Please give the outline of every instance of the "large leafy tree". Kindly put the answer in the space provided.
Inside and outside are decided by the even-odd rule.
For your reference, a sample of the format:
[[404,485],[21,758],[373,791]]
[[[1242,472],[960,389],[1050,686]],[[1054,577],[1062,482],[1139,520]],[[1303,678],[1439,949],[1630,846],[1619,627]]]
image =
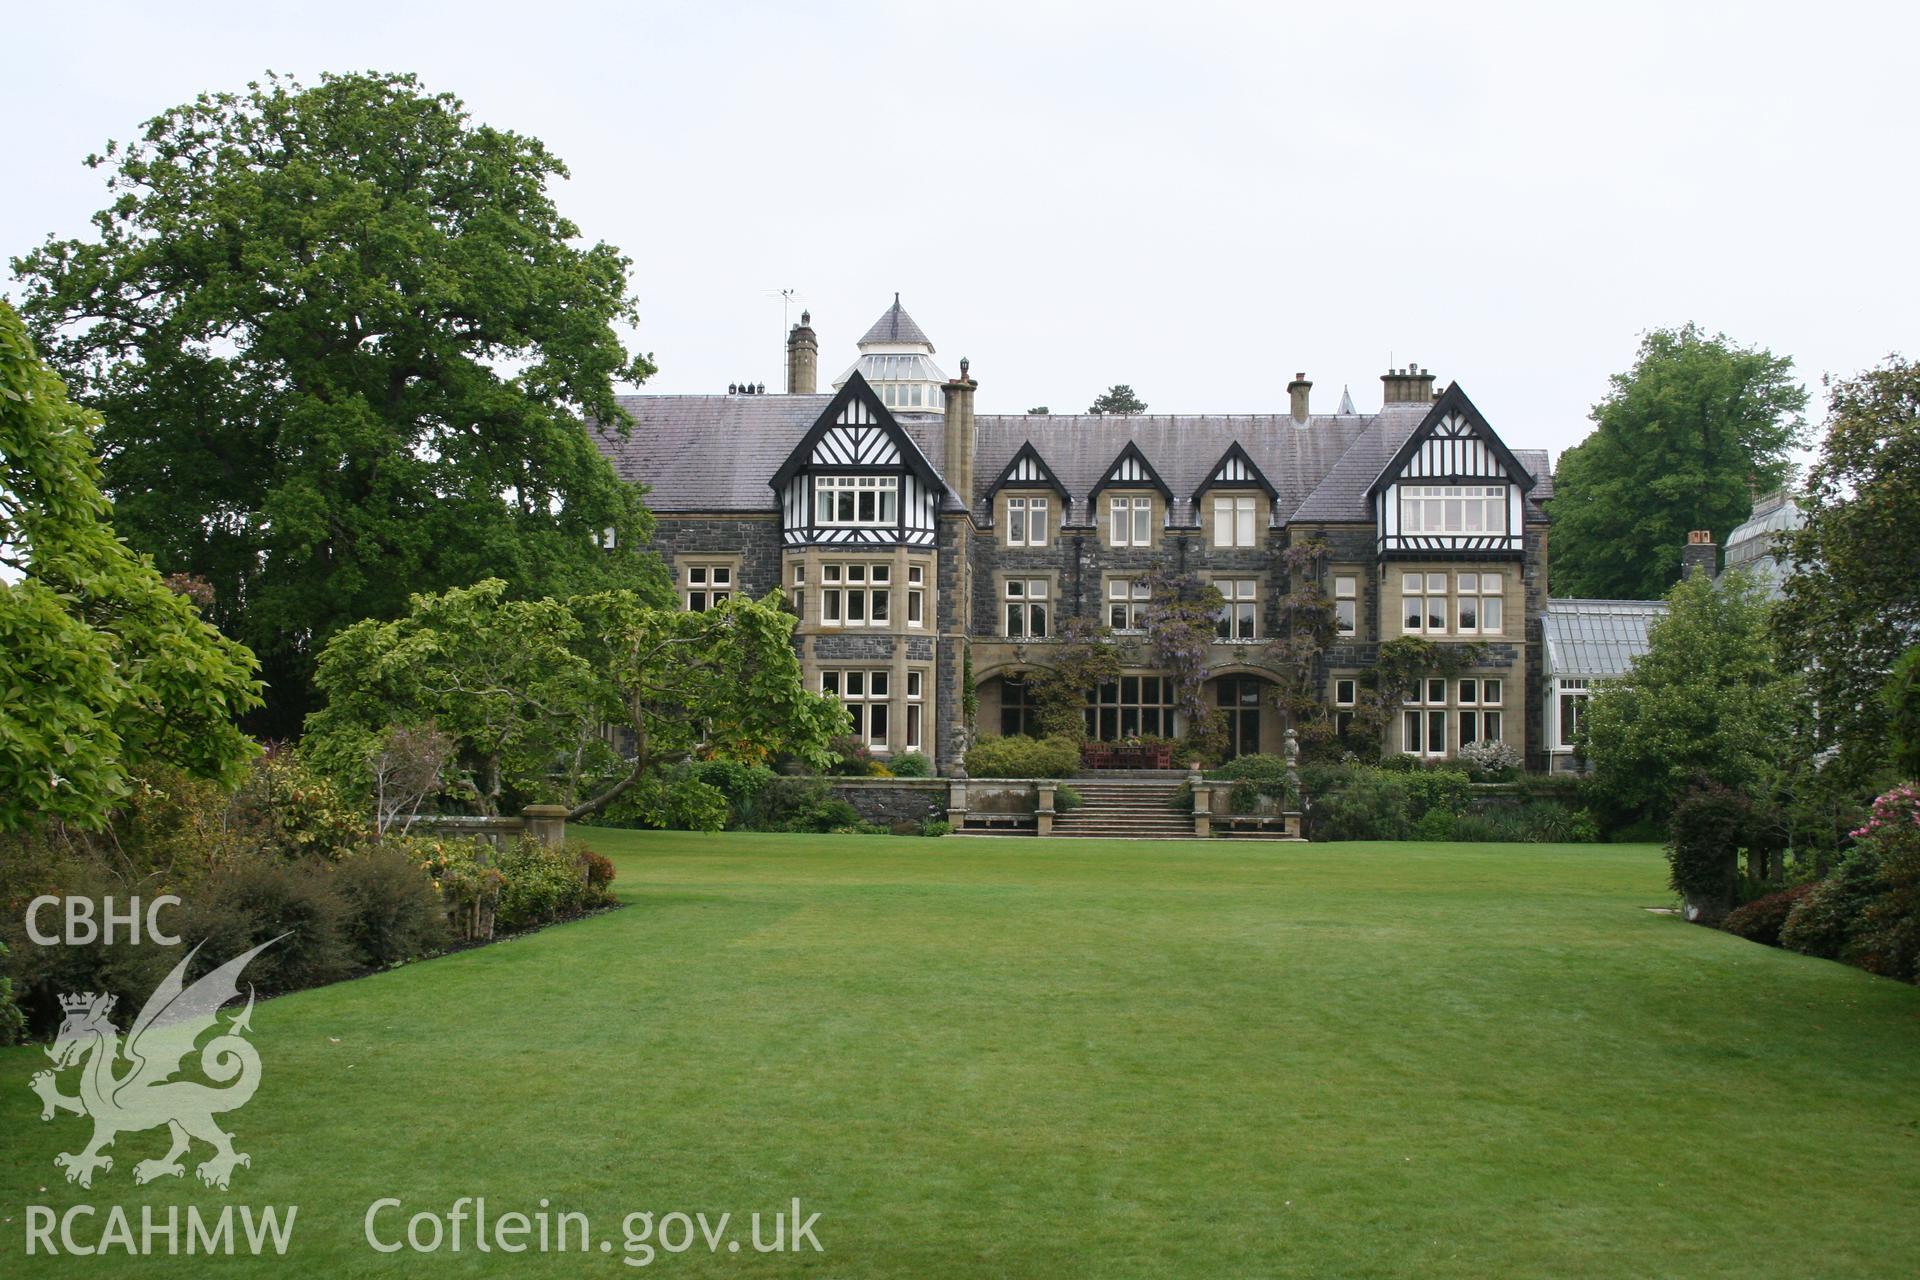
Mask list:
[[832,761],[827,744],[846,729],[847,717],[837,700],[806,691],[791,639],[794,620],[775,597],[762,602],[740,597],[701,614],[652,604],[635,592],[615,589],[561,601],[509,599],[504,582],[490,580],[469,588],[416,596],[407,615],[390,623],[366,619],[335,636],[320,658],[318,682],[328,702],[309,717],[304,752],[362,796],[372,793],[374,764],[400,729],[429,727],[451,739],[455,753],[446,787],[488,814],[534,800],[559,800],[578,818],[598,812],[643,781],[687,760],[713,758],[753,762],[788,753],[822,768]]
[[313,87],[273,76],[242,94],[208,94],[154,117],[135,142],[87,161],[106,170],[113,203],[95,215],[92,239],[55,239],[14,262],[30,323],[80,401],[104,413],[103,468],[122,534],[166,570],[191,572],[214,585],[213,618],[260,653],[269,679],[269,731],[292,732],[307,705],[313,660],[330,635],[360,618],[399,616],[410,594],[498,576],[523,595],[642,585],[653,571],[640,549],[648,525],[639,490],[618,480],[582,428],[585,417],[625,426],[613,386],[649,375],[650,363],[624,350],[614,325],[635,319],[623,255],[605,244],[578,245],[579,229],[556,210],[547,185],[567,171],[537,140],[472,122],[456,97],[427,93],[411,75],[328,75]]
[[59,379],[38,360],[18,314],[0,302],[0,830],[16,829],[50,817],[86,827],[102,826],[133,775],[157,764],[237,783],[256,747],[236,729],[234,719],[259,703],[253,655],[201,620],[190,598],[171,589],[151,563],[117,539],[92,450],[98,419],[71,403]]
[[1803,438],[1806,390],[1793,379],[1791,360],[1689,326],[1646,333],[1632,369],[1612,377],[1610,393],[1591,411],[1596,428],[1582,443],[1563,454],[1555,477],[1552,589],[1557,595],[1648,600],[1662,596],[1677,577],[1687,532],[1704,528],[1722,537],[1749,515],[1754,491],[1776,488],[1791,478],[1790,449]]
[[1864,781],[1888,761],[1890,703],[1882,689],[1901,654],[1920,642],[1920,570],[1914,542],[1920,534],[1920,364],[1895,358],[1831,387],[1825,439],[1803,495],[1806,524],[1785,541],[1792,569],[1775,622],[1776,639],[1788,660],[1805,670],[1817,711],[1815,729],[1821,746],[1838,746],[1845,774]]
[[1619,817],[1637,816],[1664,823],[1683,794],[1702,781],[1757,795],[1770,794],[1790,772],[1795,758],[1800,683],[1777,663],[1768,637],[1769,604],[1762,589],[1741,570],[1715,580],[1703,574],[1691,575],[1667,592],[1668,614],[1650,628],[1648,648],[1622,677],[1600,683],[1583,719],[1584,750],[1594,767],[1594,795]]

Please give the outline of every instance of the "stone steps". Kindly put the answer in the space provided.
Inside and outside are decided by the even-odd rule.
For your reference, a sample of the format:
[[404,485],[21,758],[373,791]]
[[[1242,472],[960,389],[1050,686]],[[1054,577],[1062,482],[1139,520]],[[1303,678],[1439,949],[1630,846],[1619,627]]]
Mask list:
[[1155,839],[1193,838],[1192,817],[1169,807],[1184,774],[1149,773],[1140,778],[1120,778],[1104,775],[1098,779],[1074,779],[1068,783],[1082,796],[1083,806],[1054,818],[1054,835],[1090,838]]

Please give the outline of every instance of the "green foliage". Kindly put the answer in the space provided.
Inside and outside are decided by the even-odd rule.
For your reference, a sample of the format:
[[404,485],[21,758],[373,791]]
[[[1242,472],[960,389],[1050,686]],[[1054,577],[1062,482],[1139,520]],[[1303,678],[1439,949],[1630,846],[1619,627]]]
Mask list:
[[1124,663],[1110,631],[1096,616],[1074,615],[1057,625],[1057,641],[1049,655],[1049,665],[1028,674],[1027,681],[1036,720],[1043,735],[1068,737],[1078,741],[1085,738],[1089,693],[1100,685],[1119,679]]
[[1880,852],[1870,845],[1860,844],[1851,849],[1824,879],[1818,882],[1791,909],[1780,931],[1781,945],[1789,950],[1827,959],[1843,959],[1853,952],[1853,942],[1860,932],[1864,912],[1879,892]]
[[864,739],[851,734],[842,733],[832,738],[826,746],[835,758],[825,771],[832,776],[849,776],[858,777],[873,776],[873,767],[876,762],[869,745]]
[[0,942],[0,1045],[13,1044],[25,1027],[25,1018],[14,1001],[12,981],[7,971],[8,948]]
[[726,827],[733,808],[727,793],[683,768],[645,777],[610,804],[597,817],[607,825],[698,831],[720,831]]
[[1219,591],[1195,572],[1175,572],[1157,565],[1146,577],[1150,595],[1144,616],[1148,651],[1152,665],[1169,673],[1174,686],[1174,708],[1188,727],[1187,749],[1198,758],[1216,758],[1225,750],[1224,725],[1217,704],[1205,696],[1211,650],[1223,601]]
[[1452,769],[1439,768],[1419,771],[1406,775],[1405,783],[1413,813],[1418,818],[1436,810],[1454,814],[1465,813],[1472,791],[1467,773]]
[[969,750],[965,758],[965,766],[969,776],[984,778],[1060,778],[1072,776],[1080,766],[1079,743],[1070,737],[1056,736],[1042,739],[1014,736],[983,738]]
[[473,123],[456,97],[426,93],[412,75],[326,75],[315,87],[272,76],[242,94],[207,94],[151,119],[133,143],[88,160],[108,170],[112,204],[94,216],[97,239],[54,239],[14,262],[28,320],[83,402],[106,413],[107,483],[132,546],[214,585],[213,618],[261,655],[270,680],[270,730],[291,735],[307,707],[307,684],[320,646],[353,621],[400,616],[411,591],[436,591],[500,575],[517,595],[665,584],[656,559],[643,550],[650,528],[638,488],[619,481],[582,427],[586,417],[626,430],[614,384],[643,381],[653,366],[623,349],[617,328],[637,322],[623,255],[606,244],[585,245],[548,194],[567,169],[535,139]]
[[933,767],[930,758],[919,752],[905,752],[890,759],[888,763],[893,776],[904,778],[925,778],[933,776]]
[[760,796],[754,829],[793,832],[825,832],[857,824],[859,816],[850,803],[834,795],[829,784],[823,779],[807,777],[775,777]]
[[938,837],[945,836],[951,833],[951,825],[948,821],[941,819],[928,819],[920,824],[918,834],[924,837]]
[[1414,825],[1414,835],[1416,839],[1427,841],[1448,841],[1454,838],[1455,823],[1459,815],[1450,810],[1442,808],[1432,808],[1421,816]]
[[1750,513],[1752,487],[1776,488],[1791,478],[1790,450],[1803,440],[1806,393],[1793,376],[1792,361],[1759,348],[1740,347],[1723,335],[1710,335],[1691,325],[1646,333],[1631,370],[1613,376],[1609,393],[1591,412],[1596,428],[1582,443],[1562,454],[1555,477],[1552,588],[1554,595],[1646,600],[1661,595],[1678,577],[1681,551],[1690,530],[1709,529],[1722,537]]
[[1671,887],[1684,898],[1692,918],[1715,924],[1732,908],[1737,887],[1738,856],[1752,813],[1751,803],[1740,793],[1721,785],[1706,785],[1687,794],[1676,807],[1670,820],[1671,838],[1666,848]]
[[[309,719],[307,754],[360,791],[366,789],[368,749],[394,723],[433,723],[453,738],[463,771],[465,796],[484,814],[551,797],[567,802],[575,821],[600,813],[649,776],[699,758],[755,764],[788,754],[818,768],[827,764],[829,741],[849,723],[839,701],[805,690],[791,642],[793,618],[781,608],[779,592],[760,602],[739,597],[705,613],[653,606],[631,591],[605,592],[566,601],[509,599],[504,581],[493,579],[468,588],[414,597],[409,614],[395,622],[364,621],[344,630],[323,653],[317,681],[329,701]],[[633,747],[630,760],[618,761],[603,731],[609,723],[625,730]],[[625,810],[630,820],[672,799],[657,788]]]
[[148,560],[119,541],[93,454],[98,418],[71,403],[62,384],[36,356],[17,314],[0,301],[0,567],[20,576],[0,583],[0,832],[50,820],[98,830],[139,773],[165,766],[232,783],[258,748],[237,731],[234,719],[260,703],[254,656],[203,621],[189,598],[170,589]]
[[1870,783],[1888,757],[1890,705],[1881,694],[1889,673],[1920,632],[1920,574],[1914,573],[1914,534],[1920,527],[1920,364],[1893,358],[1853,378],[1831,384],[1826,435],[1802,500],[1806,525],[1786,538],[1785,553],[1795,566],[1773,624],[1785,663],[1805,672],[1812,698],[1822,713],[1812,726],[1815,747],[1840,747],[1840,771],[1853,783]]
[[1920,777],[1920,643],[1908,650],[1895,665],[1883,693],[1893,747],[1893,763],[1898,775],[1909,778]]
[[495,860],[502,877],[496,919],[498,928],[516,932],[576,915],[610,901],[605,886],[596,889],[588,880],[586,869],[577,855],[565,848],[552,848],[524,836],[497,854]]
[[488,847],[471,840],[408,839],[404,843],[410,855],[434,882],[454,937],[469,943],[491,939],[504,878]]
[[583,648],[604,692],[596,721],[620,725],[630,734],[634,751],[627,771],[609,786],[574,805],[570,816],[577,819],[598,811],[654,768],[697,759],[720,759],[759,764],[789,756],[816,770],[830,763],[830,741],[850,728],[850,717],[837,698],[807,690],[792,642],[793,619],[777,589],[759,602],[739,595],[704,613],[654,607],[630,591],[602,593],[568,602],[583,624]]
[[1669,614],[1652,625],[1648,650],[1637,657],[1627,675],[1597,685],[1584,720],[1585,751],[1594,768],[1590,794],[1611,818],[1653,817],[1670,811],[1693,781],[1704,779],[1737,789],[1758,790],[1790,765],[1793,751],[1790,729],[1798,715],[1797,681],[1775,663],[1768,640],[1766,599],[1748,577],[1735,571],[1715,582],[1702,576],[1691,576],[1668,592]]
[[1767,894],[1734,909],[1721,923],[1723,930],[1749,940],[1770,946],[1780,946],[1782,930],[1794,907],[1817,888],[1815,882],[1807,882]]
[[281,936],[247,967],[246,979],[265,993],[282,993],[337,980],[351,973],[355,958],[342,933],[347,910],[328,870],[311,861],[285,862],[250,857],[217,869],[188,896],[181,936],[204,941],[192,971],[196,976],[255,946]]
[[1411,838],[1414,819],[1405,778],[1383,770],[1364,766],[1323,774],[1321,786],[1310,789],[1315,840],[1398,840]]
[[1258,811],[1262,797],[1266,797],[1282,810],[1298,807],[1299,797],[1296,789],[1289,785],[1287,761],[1284,756],[1267,753],[1241,755],[1207,772],[1206,776],[1209,780],[1230,782],[1232,786],[1214,791],[1216,812],[1223,801],[1227,813],[1246,814]]
[[384,968],[437,953],[447,946],[451,938],[447,913],[436,888],[403,846],[373,843],[341,859],[333,870],[333,885],[343,904],[340,926],[343,938],[359,967]]
[[1056,787],[1054,807],[1057,813],[1065,813],[1081,808],[1085,803],[1082,794],[1071,785],[1063,783]]
[[1141,401],[1130,386],[1125,384],[1115,384],[1095,399],[1086,412],[1095,415],[1136,415],[1145,413],[1147,405]]
[[587,737],[602,699],[594,668],[580,653],[583,628],[564,603],[551,599],[510,600],[506,583],[498,578],[435,595],[415,595],[405,616],[391,622],[367,619],[340,630],[321,655],[314,681],[327,703],[309,717],[303,752],[362,801],[371,794],[371,751],[392,724],[431,721],[451,737],[458,753],[461,791],[480,813],[492,814],[548,796],[546,780],[554,763]]

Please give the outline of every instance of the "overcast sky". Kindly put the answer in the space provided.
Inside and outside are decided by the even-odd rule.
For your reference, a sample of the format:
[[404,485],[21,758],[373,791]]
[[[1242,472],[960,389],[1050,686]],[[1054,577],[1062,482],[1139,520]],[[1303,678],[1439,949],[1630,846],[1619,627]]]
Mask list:
[[410,70],[465,99],[477,119],[538,136],[572,168],[556,199],[585,232],[631,255],[644,349],[662,366],[649,390],[715,393],[737,378],[782,384],[782,288],[797,290],[821,336],[823,382],[853,360],[853,343],[899,291],[950,373],[969,355],[983,412],[1080,411],[1108,383],[1130,382],[1155,412],[1283,411],[1296,369],[1314,379],[1314,408],[1331,411],[1346,384],[1363,412],[1379,406],[1381,372],[1412,359],[1463,385],[1512,446],[1563,449],[1586,434],[1588,410],[1648,328],[1692,321],[1790,356],[1809,384],[1916,346],[1914,53],[1920,26],[1913,4],[1544,5],[886,4],[365,4],[35,6],[9,13],[0,258],[23,252],[49,233],[82,234],[105,192],[81,157],[200,90],[238,89],[261,71]]

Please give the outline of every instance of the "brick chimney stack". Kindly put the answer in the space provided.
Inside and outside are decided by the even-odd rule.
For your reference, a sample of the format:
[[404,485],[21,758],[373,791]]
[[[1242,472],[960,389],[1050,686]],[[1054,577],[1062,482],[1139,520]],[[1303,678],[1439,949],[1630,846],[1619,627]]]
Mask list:
[[974,393],[978,384],[969,377],[969,361],[964,357],[959,361],[960,377],[944,383],[944,438],[945,448],[944,471],[947,482],[959,495],[962,502],[970,507],[972,503],[972,476],[974,441]]
[[804,310],[800,322],[792,327],[787,338],[787,393],[792,394],[814,394],[817,388],[817,369],[818,349],[817,338],[810,324],[810,312]]
[[1718,569],[1718,550],[1710,530],[1690,531],[1682,555],[1682,578],[1689,578],[1697,574],[1713,577]]
[[1389,405],[1401,403],[1430,404],[1434,398],[1433,386],[1434,376],[1431,371],[1411,363],[1403,369],[1390,369],[1388,373],[1381,376],[1383,387],[1383,403]]
[[1293,381],[1288,384],[1291,406],[1291,415],[1296,422],[1303,422],[1309,417],[1309,395],[1312,384],[1306,377],[1304,372],[1297,372]]

